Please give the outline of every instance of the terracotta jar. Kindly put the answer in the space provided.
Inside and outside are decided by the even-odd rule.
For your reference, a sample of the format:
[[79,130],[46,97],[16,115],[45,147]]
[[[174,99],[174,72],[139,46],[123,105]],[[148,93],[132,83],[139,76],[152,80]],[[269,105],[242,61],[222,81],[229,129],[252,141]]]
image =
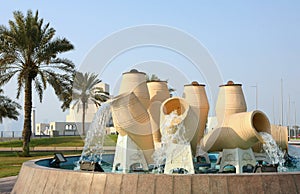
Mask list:
[[146,109],[148,108],[150,102],[150,98],[146,81],[146,75],[144,72],[140,72],[134,69],[129,72],[127,72],[123,73],[120,87],[119,94],[130,92],[133,92],[137,97]]
[[[271,125],[271,134],[276,143],[280,148],[280,149],[288,151],[288,130],[287,126]],[[260,142],[259,142],[252,147],[252,148],[254,152],[261,152],[263,148],[263,144]]]
[[[162,106],[161,107],[161,118],[160,122],[161,124],[165,122],[165,117],[174,111],[177,111],[177,113],[180,117],[172,123],[173,127],[178,125],[182,123],[183,124],[185,128],[185,133],[184,131],[180,131],[179,133],[187,142],[191,142],[197,130],[198,124],[198,118],[197,114],[193,111],[188,103],[182,98],[176,97],[172,97],[174,98],[170,98],[163,102]],[[172,127],[172,130],[167,132],[168,133],[172,134],[176,132],[177,131],[172,131],[173,129]],[[162,128],[160,129],[161,133],[165,133],[164,132]],[[177,130],[176,126],[173,130]],[[176,143],[177,139],[176,141],[175,139],[173,143]]]
[[115,127],[119,134],[123,136],[127,134],[142,150],[154,149],[153,143],[150,119],[147,111],[133,92],[130,93],[124,93],[112,99],[111,103],[111,107],[113,120]]
[[203,137],[208,115],[209,109],[209,105],[208,100],[205,89],[205,85],[199,84],[197,83],[199,82],[191,82],[193,83],[184,86],[183,97],[190,106],[192,110],[196,113],[196,114],[198,118],[197,124],[198,123],[197,129],[191,143],[193,154],[195,154],[196,148],[198,143],[200,143],[200,139]]
[[270,123],[267,117],[263,112],[259,111],[255,111],[251,112],[246,112],[233,114],[227,117],[223,125],[211,131],[205,135],[200,144],[203,151],[221,151],[224,149],[232,149],[236,148],[247,149],[252,147],[258,142],[263,142],[262,138],[259,134],[259,132],[264,132],[271,133]]
[[230,115],[233,114],[247,111],[247,108],[244,96],[242,89],[242,85],[240,84],[235,84],[231,81],[228,81],[227,84],[223,85],[220,86],[218,97],[215,110],[216,110],[216,115],[218,120],[218,124],[221,126],[225,118]]
[[150,118],[151,126],[153,135],[153,139],[155,146],[156,147],[160,147],[161,138],[160,127],[160,109],[162,102],[163,102],[170,97],[170,92],[169,94],[168,86],[166,81],[150,81],[152,82],[147,82],[148,89],[150,97],[150,104],[148,110]]
[[272,135],[274,140],[275,140],[277,145],[283,150],[288,150],[288,130],[287,126],[281,126],[275,125],[271,125],[271,135]]

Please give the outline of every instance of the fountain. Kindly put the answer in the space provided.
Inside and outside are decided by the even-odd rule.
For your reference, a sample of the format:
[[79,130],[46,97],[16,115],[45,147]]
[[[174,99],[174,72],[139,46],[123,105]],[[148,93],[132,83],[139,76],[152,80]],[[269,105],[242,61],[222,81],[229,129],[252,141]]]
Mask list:
[[[108,103],[100,108],[87,134],[85,146],[81,156],[77,158],[79,168],[82,163],[90,162],[104,165],[106,155],[103,155],[103,128],[111,109],[115,127],[119,133],[114,158],[111,162],[113,172],[103,172],[79,170],[70,170],[51,168],[44,164],[49,163],[50,159],[29,161],[24,163],[12,193],[248,193],[254,191],[258,193],[296,193],[300,191],[300,173],[296,172],[264,173],[254,173],[254,168],[267,162],[281,166],[283,162],[281,150],[274,149],[274,142],[266,149],[266,141],[276,133],[275,139],[279,145],[286,145],[281,147],[286,153],[288,148],[284,132],[277,132],[278,127],[271,126],[267,117],[264,113],[257,110],[248,113],[241,85],[230,82],[221,86],[216,108],[218,124],[213,130],[205,134],[204,130],[207,119],[209,107],[204,85],[195,82],[184,86],[184,97],[169,97],[167,82],[146,82],[145,73],[134,70],[123,74],[119,94]],[[211,156],[219,155],[218,161]],[[72,157],[67,157],[67,161],[73,161]],[[261,152],[261,147],[266,150]],[[275,152],[276,158],[272,158]]]
[[98,111],[97,111],[91,126],[90,127],[86,136],[85,141],[86,142],[83,149],[82,154],[76,168],[77,169],[79,170],[81,165],[88,162],[98,163],[101,162],[102,158],[103,150],[103,146],[105,135],[105,129],[106,125],[109,120],[110,111],[110,107],[109,104],[105,104],[100,107]]

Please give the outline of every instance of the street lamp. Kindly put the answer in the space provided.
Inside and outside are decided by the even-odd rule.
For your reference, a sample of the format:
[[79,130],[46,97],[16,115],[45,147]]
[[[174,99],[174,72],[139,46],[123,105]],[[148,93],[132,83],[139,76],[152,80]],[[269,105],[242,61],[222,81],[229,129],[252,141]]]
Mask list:
[[32,130],[31,128],[32,132],[32,136],[34,137],[35,135],[36,121],[36,112],[35,108],[37,107],[32,107]]
[[257,82],[255,86],[251,86],[251,87],[255,87],[256,103],[256,111],[258,108],[258,87]]
[[294,100],[292,103],[294,106],[294,124],[296,128],[296,114],[297,116],[296,107],[296,102]]

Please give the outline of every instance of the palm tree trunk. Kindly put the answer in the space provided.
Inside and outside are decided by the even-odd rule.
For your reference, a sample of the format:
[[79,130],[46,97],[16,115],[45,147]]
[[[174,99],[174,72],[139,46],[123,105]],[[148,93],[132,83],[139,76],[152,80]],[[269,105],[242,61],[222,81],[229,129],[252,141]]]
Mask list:
[[83,108],[82,117],[82,135],[85,136],[85,109],[86,105],[84,101],[82,104]]
[[23,155],[25,156],[29,156],[29,144],[32,131],[31,130],[31,119],[32,101],[32,79],[28,77],[25,81],[25,87],[24,112],[25,116],[24,117],[24,122],[22,135],[23,141]]

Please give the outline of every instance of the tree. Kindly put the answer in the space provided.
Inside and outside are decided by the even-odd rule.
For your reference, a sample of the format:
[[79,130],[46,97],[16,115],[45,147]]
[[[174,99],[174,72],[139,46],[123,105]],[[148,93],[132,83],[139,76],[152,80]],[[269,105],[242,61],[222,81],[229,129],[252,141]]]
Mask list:
[[9,20],[9,27],[1,25],[0,28],[0,86],[5,84],[10,81],[13,77],[17,77],[17,98],[20,97],[21,92],[24,92],[24,123],[22,135],[23,141],[23,156],[29,156],[29,146],[31,134],[31,123],[32,97],[33,89],[35,89],[39,97],[40,102],[42,102],[43,96],[43,92],[49,84],[53,88],[57,96],[61,99],[64,91],[67,90],[65,87],[72,82],[71,80],[74,73],[74,65],[69,59],[57,57],[60,54],[71,50],[75,47],[65,38],[55,38],[55,30],[48,23],[44,25],[43,19],[39,19],[38,11],[33,15],[32,11],[28,9],[26,17],[19,11],[13,12],[14,20]]
[[177,91],[173,88],[169,87],[168,89],[170,94],[170,97],[173,97],[174,93],[175,92]]
[[[146,77],[147,82],[160,81],[162,81],[157,75],[153,74],[151,74],[151,76],[147,74]],[[173,97],[173,94],[176,90],[173,88],[169,87],[168,89],[170,94],[170,97]],[[166,82],[168,81],[167,79]]]
[[109,94],[105,92],[104,92],[102,88],[97,87],[97,84],[101,83],[101,80],[97,79],[98,75],[97,74],[89,73],[76,72],[73,84],[73,92],[72,99],[74,102],[73,107],[74,109],[76,105],[77,107],[77,111],[79,111],[80,104],[82,107],[82,134],[85,135],[85,118],[86,110],[88,107],[89,102],[90,102],[94,103],[97,107],[101,106],[101,102],[104,102],[109,99]]
[[156,81],[161,81],[158,77],[157,75],[153,74],[151,74],[151,76],[147,74],[146,77],[147,82]]
[[[0,96],[0,122],[1,124],[3,122],[3,118],[7,118],[11,119],[18,120],[18,118],[19,114],[18,109],[21,109],[21,107],[17,102],[13,101],[9,98],[5,96],[1,95]],[[0,89],[0,93],[3,93],[3,91],[4,90]]]

